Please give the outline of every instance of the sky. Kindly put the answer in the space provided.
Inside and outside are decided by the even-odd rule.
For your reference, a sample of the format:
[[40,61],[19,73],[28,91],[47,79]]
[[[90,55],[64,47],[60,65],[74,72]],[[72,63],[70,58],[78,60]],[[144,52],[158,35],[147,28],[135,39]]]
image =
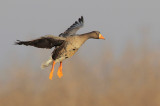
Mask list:
[[159,49],[160,39],[159,35],[160,33],[160,1],[158,0],[0,0],[0,37],[1,35],[0,44],[1,51],[0,60],[0,68],[6,66],[10,60],[12,60],[16,55],[20,59],[24,61],[29,56],[36,59],[36,54],[41,54],[45,53],[49,57],[52,50],[42,50],[34,48],[13,45],[17,39],[22,40],[29,40],[45,35],[49,34],[58,35],[64,31],[77,20],[80,16],[84,16],[84,20],[85,22],[84,27],[77,32],[79,34],[89,32],[96,30],[101,32],[101,33],[105,38],[109,38],[109,40],[101,41],[103,40],[90,40],[86,42],[84,47],[81,48],[78,55],[81,55],[81,57],[89,57],[90,60],[94,60],[93,56],[98,56],[103,51],[105,51],[107,45],[112,45],[115,54],[119,54],[124,49],[126,45],[128,40],[132,40],[138,46],[141,42],[144,37],[141,32],[145,27],[148,31],[148,39],[149,37],[151,47]]

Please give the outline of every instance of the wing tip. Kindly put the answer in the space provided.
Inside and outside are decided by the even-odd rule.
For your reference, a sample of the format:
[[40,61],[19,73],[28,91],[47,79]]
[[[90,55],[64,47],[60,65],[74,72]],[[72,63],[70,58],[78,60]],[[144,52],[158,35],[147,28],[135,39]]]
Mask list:
[[16,40],[16,42],[14,42],[14,45],[20,45],[21,40],[20,42],[20,40]]
[[84,22],[84,19],[82,15],[78,20],[81,24],[82,23]]
[[64,33],[59,34],[59,37],[64,37],[69,36],[68,33],[68,32],[77,27],[78,29],[84,26],[84,19],[82,15],[79,19],[78,17],[78,20],[73,23]]

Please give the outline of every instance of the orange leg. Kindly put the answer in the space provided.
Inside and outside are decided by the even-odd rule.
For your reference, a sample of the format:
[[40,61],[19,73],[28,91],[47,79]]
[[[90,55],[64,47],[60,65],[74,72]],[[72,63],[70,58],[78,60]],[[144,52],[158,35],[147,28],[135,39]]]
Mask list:
[[51,71],[49,77],[50,80],[52,80],[54,70],[55,62],[54,60],[53,63]]
[[60,62],[60,64],[57,74],[60,79],[63,75],[62,70],[62,62]]

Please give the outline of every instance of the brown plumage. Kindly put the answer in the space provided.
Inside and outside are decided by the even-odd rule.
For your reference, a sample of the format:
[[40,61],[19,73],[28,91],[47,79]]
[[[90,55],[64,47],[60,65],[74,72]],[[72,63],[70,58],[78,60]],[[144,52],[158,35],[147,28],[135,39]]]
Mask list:
[[59,46],[64,42],[65,38],[63,37],[58,37],[51,35],[47,35],[45,36],[44,36],[40,38],[29,41],[23,41],[17,40],[17,42],[15,42],[15,44],[20,45],[32,46],[40,48],[43,48],[50,49],[55,46]]
[[81,18],[68,28],[65,32],[60,34],[59,37],[58,37],[51,35],[47,35],[37,39],[29,41],[23,41],[17,40],[17,42],[15,44],[19,45],[34,46],[34,47],[50,49],[53,47],[55,47],[54,51],[52,52],[52,56],[48,61],[43,64],[42,63],[42,68],[44,68],[48,66],[52,63],[53,63],[51,72],[49,78],[50,79],[52,79],[54,68],[55,63],[60,62],[60,66],[57,73],[60,79],[63,75],[62,70],[62,61],[67,58],[69,58],[75,54],[85,41],[91,38],[96,39],[104,39],[104,37],[98,31],[94,31],[87,33],[79,35],[76,35],[76,33],[83,25],[84,24],[83,17],[81,17]]

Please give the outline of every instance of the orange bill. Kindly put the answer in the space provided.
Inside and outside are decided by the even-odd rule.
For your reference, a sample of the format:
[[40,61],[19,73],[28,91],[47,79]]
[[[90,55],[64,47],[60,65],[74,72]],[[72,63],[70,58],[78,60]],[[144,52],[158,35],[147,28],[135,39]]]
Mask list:
[[104,39],[105,41],[105,38],[101,35],[103,34],[99,34],[99,39]]

